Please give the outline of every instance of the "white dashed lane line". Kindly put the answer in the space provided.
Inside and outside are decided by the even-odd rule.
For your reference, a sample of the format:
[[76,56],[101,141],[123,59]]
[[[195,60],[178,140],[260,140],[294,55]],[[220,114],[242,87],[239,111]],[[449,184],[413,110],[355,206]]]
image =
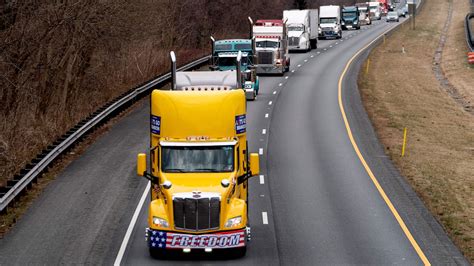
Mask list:
[[278,87],[279,86],[282,86],[283,84],[284,83],[279,83]]
[[269,116],[269,114],[267,112],[265,115],[265,118],[268,118]]
[[263,155],[263,148],[259,148],[259,155]]
[[262,129],[262,134],[266,134],[266,129]]
[[264,175],[260,175],[259,178],[260,176],[260,184],[264,184]]
[[286,76],[285,79],[288,79],[289,77],[290,76]]
[[278,91],[273,91],[274,96],[277,92]]
[[262,221],[264,225],[268,224],[268,217],[267,212],[262,212]]
[[273,102],[271,101],[269,101],[268,105],[272,105]]

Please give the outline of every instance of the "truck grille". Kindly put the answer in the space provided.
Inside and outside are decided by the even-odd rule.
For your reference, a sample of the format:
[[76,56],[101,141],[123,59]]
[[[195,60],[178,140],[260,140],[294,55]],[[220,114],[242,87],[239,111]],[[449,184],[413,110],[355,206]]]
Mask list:
[[271,51],[269,52],[258,52],[258,64],[273,64],[273,52]]
[[203,197],[199,198],[185,197],[173,197],[173,210],[175,227],[178,229],[192,230],[196,231],[201,230],[205,230],[218,228],[220,223],[220,197]]
[[299,46],[299,37],[290,37],[289,40],[289,45],[292,46]]

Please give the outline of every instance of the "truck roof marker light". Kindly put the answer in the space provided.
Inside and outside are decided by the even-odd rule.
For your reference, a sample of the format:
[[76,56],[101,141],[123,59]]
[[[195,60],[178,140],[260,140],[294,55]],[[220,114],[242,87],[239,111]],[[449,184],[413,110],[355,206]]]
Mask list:
[[176,90],[176,56],[174,52],[175,51],[171,51],[170,53],[171,67],[171,73],[172,79],[171,90]]

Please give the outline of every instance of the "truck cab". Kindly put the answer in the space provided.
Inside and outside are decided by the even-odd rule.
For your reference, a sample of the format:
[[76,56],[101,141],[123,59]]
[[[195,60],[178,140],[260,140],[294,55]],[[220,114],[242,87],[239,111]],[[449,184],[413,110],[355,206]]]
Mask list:
[[342,10],[342,15],[341,24],[343,29],[360,29],[360,22],[359,17],[360,15],[359,10],[357,6],[344,6]]
[[339,39],[342,38],[341,17],[341,11],[340,6],[332,5],[326,6],[320,6],[319,23],[319,39],[335,38]]
[[252,26],[252,34],[255,39],[256,44],[257,62],[257,66],[256,70],[257,74],[280,74],[282,75],[289,70],[290,64],[290,59],[288,51],[288,37],[285,23],[281,20],[257,20],[254,24],[251,18],[248,18]]
[[240,66],[243,81],[242,83],[242,87],[245,91],[246,98],[249,100],[255,100],[259,90],[259,81],[256,72],[255,60],[256,54],[255,41],[252,39],[234,39],[216,40],[211,36],[212,48],[212,60],[210,69],[216,71],[236,71],[237,67],[236,59],[239,51],[242,51],[242,58]]
[[286,21],[286,25],[288,32],[289,50],[298,51],[309,51],[317,48],[318,28],[318,13],[317,9],[313,9],[309,10],[284,10],[283,15],[283,20]]
[[380,20],[382,15],[382,10],[381,6],[379,2],[369,2],[369,9],[370,15],[372,20]]
[[369,25],[371,24],[371,20],[370,16],[369,7],[367,3],[356,3],[357,8],[358,6],[359,12],[359,20],[361,25]]
[[[218,249],[233,249],[238,256],[243,256],[246,250],[247,242],[250,238],[250,228],[248,218],[248,179],[259,173],[259,154],[249,153],[246,136],[246,104],[245,93],[240,89],[228,89],[223,86],[190,84],[187,89],[165,91],[156,89],[151,93],[149,171],[145,152],[137,155],[137,175],[146,177],[151,183],[150,202],[148,210],[148,228],[146,228],[146,239],[150,256],[161,258],[171,251],[181,251],[186,253],[198,251],[212,252]],[[177,76],[174,72],[173,83]],[[172,88],[176,88],[177,84],[172,84]]]

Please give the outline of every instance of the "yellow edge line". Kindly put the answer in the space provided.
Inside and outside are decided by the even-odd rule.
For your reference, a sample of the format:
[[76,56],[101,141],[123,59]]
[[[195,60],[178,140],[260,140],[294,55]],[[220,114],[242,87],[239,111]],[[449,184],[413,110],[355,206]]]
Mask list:
[[392,29],[389,29],[381,35],[361,49],[349,60],[344,69],[339,79],[338,86],[338,101],[340,109],[347,131],[348,135],[353,147],[366,171],[383,199],[387,205],[402,229],[408,239],[422,261],[423,261],[424,265],[431,265],[431,264],[423,252],[407,227],[405,223],[395,208],[383,189],[375,176],[362,155],[354,138],[346,115],[342,101],[342,82],[345,75],[348,69],[356,57],[388,32]]

